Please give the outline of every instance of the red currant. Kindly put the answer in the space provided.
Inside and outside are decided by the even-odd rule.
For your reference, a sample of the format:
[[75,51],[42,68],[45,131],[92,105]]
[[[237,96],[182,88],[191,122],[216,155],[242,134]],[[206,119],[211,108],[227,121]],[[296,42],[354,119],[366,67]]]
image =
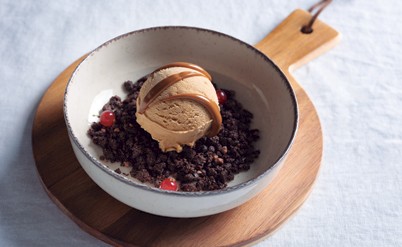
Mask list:
[[114,124],[115,120],[115,115],[113,111],[105,110],[107,111],[102,112],[100,116],[100,122],[103,126],[108,127],[112,126]]
[[165,179],[161,182],[160,187],[162,189],[167,190],[176,191],[178,190],[178,186],[176,180],[173,178],[170,177]]
[[223,104],[222,105],[227,101],[227,97],[226,93],[222,90],[218,90],[220,89],[216,90],[217,96],[219,103],[219,104]]

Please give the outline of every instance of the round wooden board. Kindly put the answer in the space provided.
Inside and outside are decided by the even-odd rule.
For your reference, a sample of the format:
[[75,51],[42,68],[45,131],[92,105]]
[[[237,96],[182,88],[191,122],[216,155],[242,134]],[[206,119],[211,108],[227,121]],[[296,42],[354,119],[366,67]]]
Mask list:
[[71,65],[59,75],[44,95],[38,107],[34,121],[32,137],[34,155],[38,172],[44,187],[49,196],[58,206],[61,210],[71,218],[83,229],[94,236],[112,245],[125,246],[236,246],[252,244],[270,235],[296,212],[303,203],[309,194],[317,175],[320,165],[322,153],[322,134],[319,120],[313,105],[302,88],[294,80],[290,80],[297,94],[300,112],[300,125],[294,144],[284,165],[272,183],[264,191],[254,198],[241,206],[226,212],[211,216],[185,219],[156,216],[136,210],[118,201],[106,193],[89,178],[76,159],[69,141],[63,115],[63,99],[65,87],[74,69],[82,58]]

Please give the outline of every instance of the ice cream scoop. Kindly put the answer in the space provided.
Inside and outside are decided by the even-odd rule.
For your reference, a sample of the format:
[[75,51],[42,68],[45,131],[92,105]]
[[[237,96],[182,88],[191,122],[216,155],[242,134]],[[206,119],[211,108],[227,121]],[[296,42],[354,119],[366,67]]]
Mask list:
[[162,151],[174,151],[181,152],[183,145],[193,146],[198,139],[204,136],[212,137],[218,134],[222,120],[218,100],[215,89],[211,81],[211,76],[202,68],[194,64],[182,62],[176,62],[159,68],[150,74],[141,89],[136,103],[137,107],[136,117],[138,122],[144,130],[151,134],[152,138],[158,141]]

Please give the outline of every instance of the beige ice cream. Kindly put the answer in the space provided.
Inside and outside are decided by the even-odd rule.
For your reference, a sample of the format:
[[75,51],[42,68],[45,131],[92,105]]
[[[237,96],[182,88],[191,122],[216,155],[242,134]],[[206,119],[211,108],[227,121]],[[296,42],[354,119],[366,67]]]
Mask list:
[[220,114],[218,100],[215,89],[211,82],[211,76],[203,69],[196,65],[181,62],[179,63],[173,63],[162,67],[150,74],[141,89],[137,101],[137,111],[136,113],[137,121],[143,129],[150,133],[153,139],[157,140],[162,151],[174,151],[181,152],[183,145],[193,146],[198,139],[204,136],[215,136],[219,131],[222,119]]

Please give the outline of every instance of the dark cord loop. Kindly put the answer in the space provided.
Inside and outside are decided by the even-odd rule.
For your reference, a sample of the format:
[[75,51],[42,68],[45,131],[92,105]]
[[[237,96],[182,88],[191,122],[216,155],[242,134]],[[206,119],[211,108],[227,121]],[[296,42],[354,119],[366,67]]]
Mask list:
[[313,15],[308,24],[303,26],[301,30],[301,32],[306,33],[304,34],[309,34],[313,32],[313,28],[312,28],[315,21],[319,15],[332,1],[333,0],[323,0],[319,2],[310,7],[308,10],[311,14],[316,9],[317,9],[316,13]]

